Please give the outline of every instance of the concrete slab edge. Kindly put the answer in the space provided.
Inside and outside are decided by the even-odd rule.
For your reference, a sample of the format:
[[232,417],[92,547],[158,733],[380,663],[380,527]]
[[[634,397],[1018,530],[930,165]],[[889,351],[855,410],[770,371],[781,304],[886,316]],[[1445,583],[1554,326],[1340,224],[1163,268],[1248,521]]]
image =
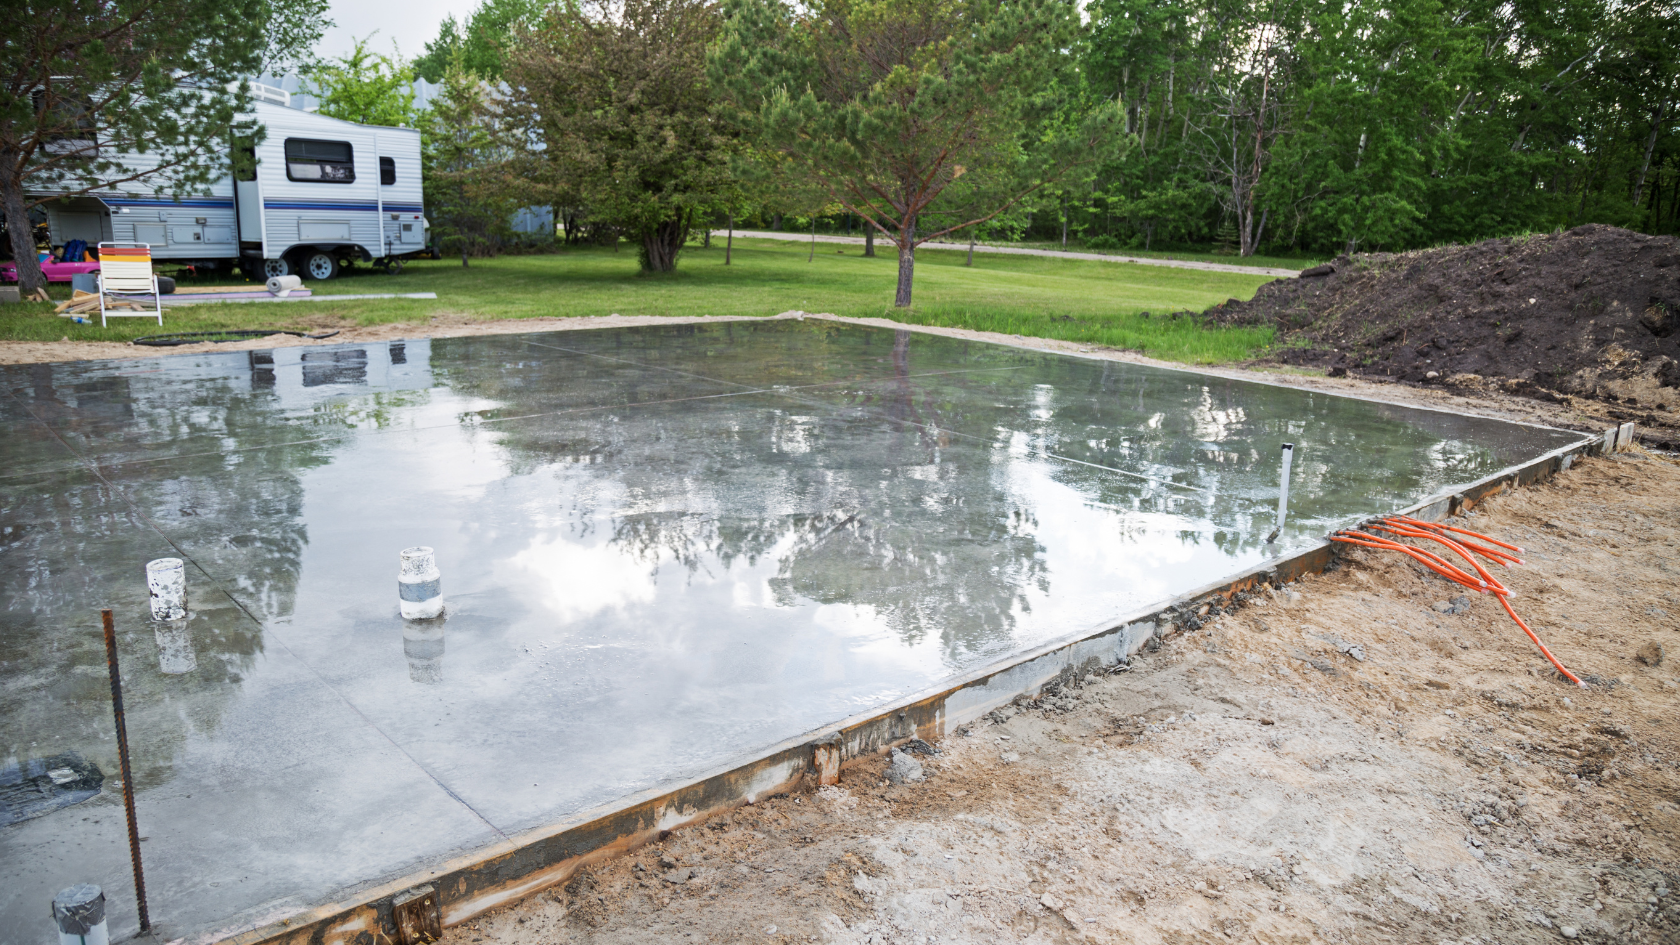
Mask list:
[[[862,714],[727,763],[676,788],[655,788],[553,824],[514,835],[508,842],[439,863],[434,869],[359,890],[353,897],[248,930],[194,936],[196,941],[244,945],[388,945],[399,941],[393,918],[393,903],[414,887],[430,886],[436,889],[443,927],[452,926],[568,881],[581,868],[625,854],[683,827],[817,781],[818,771],[884,751],[911,738],[937,739],[1024,694],[1034,693],[1066,671],[1082,672],[1108,666],[1137,653],[1152,639],[1165,639],[1191,628],[1198,609],[1268,583],[1283,584],[1323,570],[1336,559],[1338,546],[1321,541],[1166,602],[1040,646],[891,705]],[[1430,521],[1468,511],[1492,497],[1550,479],[1582,457],[1624,451],[1634,443],[1635,425],[1627,422],[1400,511]]]

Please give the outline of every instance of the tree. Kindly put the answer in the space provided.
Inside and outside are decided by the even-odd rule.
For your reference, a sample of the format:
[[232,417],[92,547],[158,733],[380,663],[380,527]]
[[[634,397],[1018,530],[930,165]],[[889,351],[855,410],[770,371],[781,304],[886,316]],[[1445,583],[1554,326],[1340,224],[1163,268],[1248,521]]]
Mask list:
[[[798,6],[778,0],[726,0],[726,29],[711,63],[713,78],[757,124],[767,145],[781,150],[841,205],[896,242],[899,260],[896,306],[911,304],[915,248],[922,243],[987,221],[1042,189],[1121,154],[1128,143],[1113,102],[1085,99],[1072,52],[1082,33],[1074,0],[819,0]],[[972,193],[990,193],[996,198],[968,213],[947,213],[934,222],[949,187],[966,176]]]
[[356,123],[397,127],[413,127],[416,117],[411,66],[401,58],[400,52],[387,56],[369,51],[367,45],[371,36],[354,40],[354,48],[348,55],[312,66],[305,73],[319,102],[318,113]]
[[466,70],[492,82],[502,79],[506,61],[506,54],[517,28],[540,17],[545,5],[541,0],[487,0],[461,24],[451,14],[440,24],[438,37],[425,45],[423,54],[411,64],[416,76],[435,83],[440,82],[457,54]]
[[231,136],[258,133],[238,126],[251,104],[244,76],[291,68],[310,59],[309,51],[326,27],[327,0],[13,0],[5,42],[0,44],[0,202],[22,290],[30,292],[45,284],[36,257],[29,212],[50,199],[144,182],[148,189],[179,195],[198,192],[227,172]]
[[465,69],[460,52],[442,77],[440,93],[418,121],[422,136],[425,202],[441,248],[460,253],[464,268],[471,256],[491,256],[508,232],[511,215],[522,204],[518,162],[523,152],[517,124],[505,113],[504,102],[493,94],[485,82]]
[[516,97],[531,111],[548,177],[571,188],[590,217],[615,226],[639,243],[643,271],[670,272],[688,235],[731,188],[727,161],[738,145],[739,133],[714,102],[706,75],[706,50],[718,23],[707,0],[589,0],[580,4],[551,6],[544,18],[521,32],[510,56],[507,77]]

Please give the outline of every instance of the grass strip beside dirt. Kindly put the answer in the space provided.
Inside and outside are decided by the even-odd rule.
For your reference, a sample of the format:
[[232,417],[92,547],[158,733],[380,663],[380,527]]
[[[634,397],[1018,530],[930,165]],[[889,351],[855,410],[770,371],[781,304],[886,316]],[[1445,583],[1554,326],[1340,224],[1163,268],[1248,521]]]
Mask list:
[[[1162,317],[1172,311],[1199,311],[1230,298],[1250,298],[1266,277],[1042,257],[985,256],[966,268],[962,252],[918,252],[914,309],[898,310],[891,306],[897,263],[888,253],[865,259],[858,247],[819,244],[813,262],[806,246],[766,240],[737,240],[732,265],[724,266],[721,240],[709,248],[687,247],[675,274],[640,275],[631,247],[574,249],[554,254],[475,260],[466,269],[453,260],[413,262],[397,277],[358,267],[331,281],[307,283],[317,295],[436,292],[436,300],[384,299],[197,305],[166,309],[164,327],[142,318],[114,319],[109,327],[74,324],[40,302],[0,307],[0,339],[35,341],[126,341],[145,334],[267,327],[316,330],[403,322],[420,323],[443,316],[491,319],[619,314],[653,316],[767,316],[794,309],[856,317],[887,317],[914,324],[955,326],[1121,347],[1180,362],[1219,362],[1251,357],[1272,340],[1269,328],[1209,328],[1198,319]],[[183,285],[253,284],[225,278],[181,281]],[[68,286],[53,286],[54,297],[68,297]]]

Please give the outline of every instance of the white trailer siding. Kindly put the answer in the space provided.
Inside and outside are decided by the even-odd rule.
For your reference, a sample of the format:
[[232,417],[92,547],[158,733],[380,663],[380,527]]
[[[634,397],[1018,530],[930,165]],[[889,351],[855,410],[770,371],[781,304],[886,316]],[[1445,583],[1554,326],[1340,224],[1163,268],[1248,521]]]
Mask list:
[[[264,218],[263,232],[264,258],[277,258],[295,246],[363,248],[372,256],[384,256],[379,211],[379,167],[376,128],[260,102],[256,104],[257,116],[267,130],[265,140],[257,147],[257,173]],[[291,179],[287,168],[286,145],[289,140],[342,142],[350,146],[354,179],[344,183]]]
[[[203,195],[173,197],[145,180],[83,197],[47,203],[48,222],[54,244],[92,237],[149,243],[157,260],[240,260],[241,240],[245,240],[244,259],[278,259],[305,248],[321,248],[342,257],[377,258],[417,252],[425,247],[419,133],[415,130],[361,125],[258,100],[254,105],[255,118],[265,127],[265,138],[256,149],[257,181],[238,185],[239,200],[231,174],[214,182]],[[345,143],[351,150],[353,181],[295,180],[287,173],[286,142],[291,139]],[[381,157],[388,158],[396,174],[393,184],[381,184]],[[148,155],[130,155],[123,162],[138,170],[156,161]]]
[[423,216],[420,132],[408,129],[379,128],[376,135],[380,158],[389,160],[395,179],[391,184],[380,183],[381,213],[386,255],[399,255],[420,250],[425,246],[425,224]]

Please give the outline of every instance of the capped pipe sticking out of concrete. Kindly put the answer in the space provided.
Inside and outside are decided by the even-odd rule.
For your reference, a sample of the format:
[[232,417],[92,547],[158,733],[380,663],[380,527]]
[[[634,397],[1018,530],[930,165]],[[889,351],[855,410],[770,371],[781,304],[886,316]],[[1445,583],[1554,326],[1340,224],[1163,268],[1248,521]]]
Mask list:
[[58,929],[60,945],[109,945],[108,926],[105,913],[105,897],[99,885],[79,884],[60,891],[52,902],[52,913]]
[[427,546],[415,546],[400,551],[399,600],[402,618],[411,620],[436,618],[443,613],[444,602],[441,590],[441,577],[432,547]]
[[184,619],[187,614],[185,573],[183,559],[170,557],[149,561],[146,567],[152,619],[159,621]]

